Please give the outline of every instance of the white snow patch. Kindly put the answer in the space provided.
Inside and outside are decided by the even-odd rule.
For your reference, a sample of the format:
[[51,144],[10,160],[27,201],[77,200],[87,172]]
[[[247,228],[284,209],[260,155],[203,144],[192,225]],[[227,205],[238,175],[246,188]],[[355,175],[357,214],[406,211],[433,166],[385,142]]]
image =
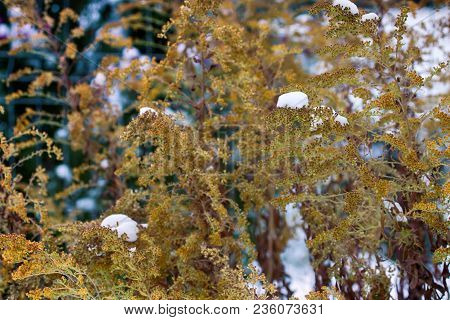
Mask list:
[[259,19],[261,20],[257,20],[259,21],[257,22],[259,26],[269,26],[269,22],[265,19]]
[[214,39],[213,35],[210,33],[208,33],[205,38],[206,41],[209,42],[213,41]]
[[254,260],[252,263],[252,265],[258,274],[261,274],[262,272],[262,268],[257,260]]
[[186,48],[186,45],[183,43],[179,43],[177,46],[177,51],[179,54],[183,53]]
[[138,234],[137,223],[133,220],[121,223],[116,229],[115,227],[115,231],[117,231],[119,237],[121,237],[124,233],[127,237],[127,241],[129,242],[133,242],[137,240],[137,232]]
[[107,183],[107,181],[105,179],[101,178],[99,180],[98,178],[97,185],[97,186],[101,188],[105,186]]
[[64,164],[63,164],[56,166],[56,175],[60,178],[67,181],[71,181],[72,177],[72,174],[70,169],[68,165]]
[[118,115],[121,113],[125,100],[121,93],[121,91],[118,85],[115,85],[112,89],[110,94],[106,97],[110,105],[111,112],[116,115]]
[[122,69],[127,68],[131,65],[131,61],[140,57],[140,53],[138,49],[134,47],[130,47],[132,48],[124,48],[122,52],[123,61],[122,59],[119,63],[119,67]]
[[139,62],[141,63],[140,68],[140,70],[144,72],[149,70],[151,67],[151,61],[149,57],[147,56],[143,56],[139,57]]
[[93,1],[82,10],[79,17],[80,25],[84,30],[95,24],[102,18],[103,9],[108,5],[112,5],[117,3],[121,0],[96,0],[98,1]]
[[261,282],[259,281],[255,283],[248,283],[247,286],[249,289],[254,290],[257,296],[265,294],[266,291],[263,286]]
[[55,133],[55,138],[58,139],[66,139],[69,135],[69,133],[67,129],[65,128],[62,128],[58,129]]
[[308,72],[309,72],[314,75],[319,75],[332,70],[333,68],[332,64],[331,64],[328,62],[321,60],[318,61],[310,65]]
[[288,27],[288,34],[291,36],[293,36],[297,34],[300,35],[308,33],[310,31],[310,27],[307,25],[303,25],[299,23],[294,23]]
[[144,107],[139,110],[139,115],[141,116],[148,112],[150,112],[154,114],[158,114],[158,112],[152,108],[148,107]]
[[96,204],[94,199],[85,197],[87,198],[82,198],[76,201],[76,207],[78,210],[91,212],[95,210],[96,208]]
[[137,48],[133,47],[129,48],[127,48],[123,49],[122,55],[125,60],[132,60],[138,58],[140,55],[139,51]]
[[370,13],[362,15],[361,19],[363,22],[371,20],[378,20],[380,19],[378,15],[374,13]]
[[20,7],[15,6],[8,9],[8,13],[9,17],[13,18],[17,18],[22,16],[23,15],[22,11]]
[[123,27],[120,26],[118,27],[109,28],[108,31],[109,34],[119,38],[125,36],[125,31]]
[[137,222],[130,218],[126,215],[122,214],[114,214],[107,217],[102,221],[101,226],[105,227],[117,232],[119,239],[124,233],[127,237],[126,241],[133,242],[137,240],[137,235],[139,231]]
[[277,107],[281,108],[285,108],[300,109],[308,105],[309,102],[308,97],[305,93],[298,91],[294,91],[296,92],[291,92],[280,95],[278,99],[277,106]]
[[425,183],[426,186],[429,186],[431,182],[429,178],[425,175],[423,175],[420,179],[421,181]]
[[383,204],[386,209],[390,211],[390,210],[395,208],[396,210],[397,208],[398,212],[403,213],[403,210],[401,206],[398,202],[393,201],[383,200]]
[[[390,292],[391,298],[395,300],[398,299],[398,296],[396,288],[399,287],[400,283],[400,279],[399,275],[400,273],[399,269],[393,261],[387,260],[381,262],[382,265],[385,269],[386,275],[390,278],[391,284]],[[404,296],[408,296],[407,292],[404,292]]]
[[106,77],[104,73],[100,72],[98,73],[97,73],[93,81],[94,84],[101,87],[105,85],[106,81]]
[[11,37],[14,38],[18,37],[19,38],[30,38],[34,35],[37,34],[37,29],[32,25],[28,23],[23,25],[20,25],[16,23],[13,23],[11,27]]
[[348,119],[345,117],[338,114],[337,114],[334,119],[334,121],[338,123],[342,126],[345,126],[349,124]]
[[352,2],[348,0],[333,0],[333,1],[332,5],[336,7],[338,6],[342,8],[343,10],[347,9],[354,15],[358,14],[359,12],[359,11],[356,5]]
[[382,143],[372,143],[370,147],[365,144],[361,144],[359,148],[360,156],[366,160],[375,159],[379,159],[383,157],[384,153],[384,144]]
[[311,27],[307,24],[314,19],[310,14],[301,14],[295,17],[295,21],[291,24],[287,24],[283,19],[276,19],[272,20],[270,24],[267,20],[262,19],[257,22],[261,26],[269,26],[279,37],[284,38],[289,38],[290,41],[295,42],[307,41],[310,40],[310,36],[307,34],[311,31]]
[[363,100],[361,98],[357,97],[352,94],[349,94],[348,96],[349,100],[352,104],[352,110],[356,111],[360,111],[363,110],[364,106]]
[[323,126],[323,120],[319,117],[315,115],[312,116],[311,126],[310,130],[313,131],[317,130],[322,124]]
[[9,36],[10,29],[9,29],[8,25],[4,24],[0,24],[0,38],[5,38]]
[[407,217],[403,214],[399,214],[395,216],[395,217],[398,222],[402,222],[407,223],[408,221]]
[[188,58],[192,58],[196,56],[198,51],[197,51],[196,47],[190,47],[186,49],[186,54]]
[[100,163],[100,167],[103,169],[107,169],[109,167],[109,163],[108,159],[103,159]]
[[166,108],[164,111],[164,114],[171,118],[177,125],[184,126],[188,126],[192,124],[193,122],[192,118],[186,112],[178,110],[179,111],[175,111],[170,108]]

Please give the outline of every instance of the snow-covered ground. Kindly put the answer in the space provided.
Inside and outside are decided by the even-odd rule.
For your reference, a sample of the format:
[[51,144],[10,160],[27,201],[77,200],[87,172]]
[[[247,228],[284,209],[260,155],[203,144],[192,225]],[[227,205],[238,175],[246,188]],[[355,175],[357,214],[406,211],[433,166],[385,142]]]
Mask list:
[[302,228],[297,226],[302,222],[302,220],[299,207],[294,204],[290,204],[286,206],[286,217],[288,225],[295,228],[295,236],[291,239],[282,255],[282,260],[286,268],[286,272],[291,278],[291,288],[294,292],[294,295],[299,298],[304,298],[310,291],[314,289],[315,280],[314,277],[314,273],[310,261],[309,251],[306,246],[306,236]]

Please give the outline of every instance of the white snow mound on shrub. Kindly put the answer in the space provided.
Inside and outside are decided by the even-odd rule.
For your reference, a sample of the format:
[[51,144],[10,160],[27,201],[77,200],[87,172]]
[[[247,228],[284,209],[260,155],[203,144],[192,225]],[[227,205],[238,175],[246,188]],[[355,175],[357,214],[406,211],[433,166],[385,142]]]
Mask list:
[[339,115],[336,115],[334,121],[338,123],[342,126],[348,125],[349,123],[347,118],[343,116]]
[[134,47],[130,47],[132,48],[127,48],[123,49],[122,55],[125,60],[132,60],[138,58],[140,55],[140,53],[138,49]]
[[150,112],[154,114],[157,114],[157,111],[152,108],[148,107],[144,107],[139,110],[139,115],[141,116],[148,112]]
[[356,5],[352,2],[348,0],[333,0],[333,1],[332,5],[336,7],[338,6],[342,8],[343,10],[348,9],[349,9],[352,14],[355,15],[359,13],[359,11]]
[[114,214],[107,217],[102,221],[101,226],[105,227],[117,232],[120,238],[124,233],[127,237],[127,242],[133,242],[137,240],[137,235],[139,231],[137,222],[130,218],[126,215],[122,214]]
[[106,77],[104,73],[100,72],[98,73],[97,73],[93,81],[95,85],[100,86],[104,86],[106,82]]
[[280,95],[278,99],[277,106],[277,107],[281,108],[285,108],[300,109],[308,105],[309,102],[308,97],[305,93],[298,91],[293,91],[295,92],[291,92]]
[[380,19],[378,15],[374,13],[370,13],[362,15],[361,20],[364,22],[370,20],[378,20]]

